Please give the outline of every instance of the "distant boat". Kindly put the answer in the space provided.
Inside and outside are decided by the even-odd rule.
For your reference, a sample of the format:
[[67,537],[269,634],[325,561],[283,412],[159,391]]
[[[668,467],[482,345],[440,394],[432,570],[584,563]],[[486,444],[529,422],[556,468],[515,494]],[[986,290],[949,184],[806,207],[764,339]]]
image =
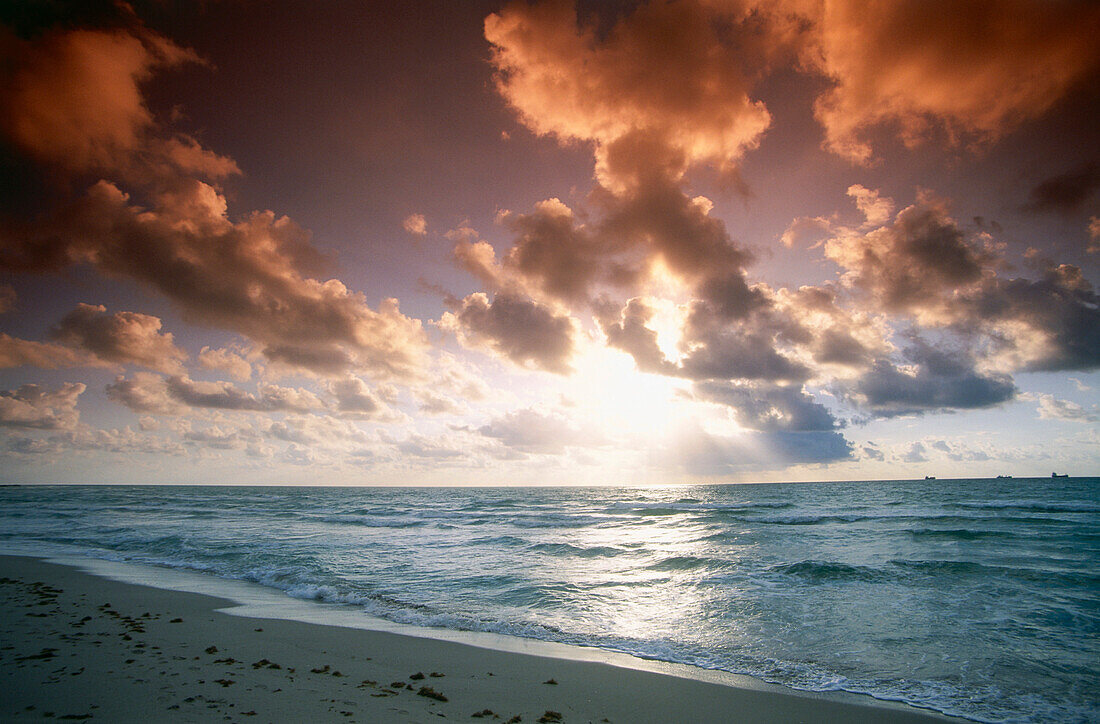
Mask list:
[[936,480],[936,477],[934,476],[925,476],[924,480]]
[[1068,478],[1068,474],[1059,474],[1052,472],[1051,477],[1052,478]]
[[996,479],[1011,479],[1014,477],[1011,475],[998,475],[997,474]]

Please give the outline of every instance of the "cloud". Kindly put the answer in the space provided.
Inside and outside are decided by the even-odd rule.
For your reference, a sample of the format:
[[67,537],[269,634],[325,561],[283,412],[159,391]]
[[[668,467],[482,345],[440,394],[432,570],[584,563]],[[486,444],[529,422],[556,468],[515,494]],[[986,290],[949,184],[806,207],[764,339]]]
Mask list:
[[418,373],[428,343],[420,322],[400,314],[396,299],[384,299],[377,312],[368,306],[362,294],[351,292],[337,279],[322,281],[302,275],[300,269],[315,266],[321,261],[306,232],[287,218],[260,211],[236,223],[227,218],[225,198],[212,187],[199,181],[189,181],[176,190],[158,195],[155,209],[139,208],[114,184],[101,180],[49,227],[8,234],[0,265],[9,268],[59,268],[75,262],[89,262],[104,273],[128,277],[160,292],[173,301],[188,321],[237,331],[270,349],[273,359],[326,373],[351,367],[383,376],[404,377]]
[[964,138],[981,142],[996,140],[1023,122],[1042,114],[1096,68],[1100,53],[1094,40],[1100,28],[1100,9],[1089,3],[1035,3],[1028,0],[985,0],[964,4],[922,0],[869,4],[857,0],[804,4],[802,9],[813,26],[803,50],[803,62],[817,69],[834,84],[815,102],[815,114],[826,131],[825,147],[856,162],[868,162],[874,153],[867,135],[875,128],[889,123],[909,146],[917,145],[938,124],[954,142]]
[[456,331],[465,345],[485,346],[521,366],[529,365],[558,374],[567,374],[572,370],[568,363],[574,352],[574,321],[569,317],[556,314],[550,309],[535,302],[505,293],[497,294],[491,303],[486,293],[474,293],[463,299],[454,313],[445,313],[443,324]]
[[105,307],[89,305],[82,303],[50,329],[50,337],[56,342],[25,341],[0,332],[0,368],[26,366],[50,369],[65,367],[111,367],[121,364],[132,364],[166,372],[180,372],[188,354],[175,345],[172,333],[160,333],[161,320],[153,316],[132,312],[120,312],[108,315]]
[[109,366],[108,364],[85,352],[54,343],[31,341],[12,337],[4,333],[0,333],[0,368],[31,366],[48,369],[89,366]]
[[[981,279],[988,257],[981,249],[976,248],[949,215],[945,203],[924,193],[916,203],[899,212],[890,224],[865,232],[842,228],[837,236],[825,243],[825,255],[847,271],[842,278],[845,284],[871,294],[879,308],[895,312],[932,308],[943,299],[943,294],[976,283]],[[875,218],[883,218],[876,210]]]
[[374,419],[393,418],[394,413],[383,398],[365,382],[355,376],[331,382],[328,387],[330,394],[334,396],[336,401],[336,411],[343,417],[362,419]]
[[129,378],[119,375],[113,383],[106,386],[106,396],[110,400],[123,405],[135,412],[174,415],[183,414],[187,407],[171,396],[165,378],[155,374],[138,372]]
[[1100,167],[1095,163],[1086,163],[1059,175],[1048,178],[1031,189],[1025,209],[1036,212],[1048,212],[1052,211],[1071,212],[1081,207],[1100,186]]
[[499,440],[502,445],[526,453],[561,455],[569,447],[597,447],[603,443],[603,436],[596,431],[582,429],[563,416],[553,413],[548,413],[530,408],[513,411],[494,419],[477,430],[481,435]]
[[430,390],[421,389],[414,392],[419,403],[419,410],[423,413],[433,415],[460,415],[467,412],[466,408],[450,398],[443,395],[436,394]]
[[697,398],[727,406],[741,427],[752,430],[773,432],[777,431],[796,432],[831,431],[841,426],[828,409],[815,401],[799,387],[763,386],[756,387],[718,382],[697,382],[693,388]]
[[1013,399],[1018,391],[1008,375],[977,372],[974,358],[962,351],[952,352],[934,348],[921,340],[915,340],[905,352],[906,365],[900,367],[884,359],[878,359],[869,370],[857,378],[845,391],[858,406],[884,417],[940,411],[991,407]]
[[317,278],[329,261],[313,247],[309,233],[287,218],[260,210],[238,220],[229,219],[225,195],[210,182],[240,172],[235,163],[208,150],[192,137],[175,132],[152,116],[142,93],[143,84],[164,69],[201,61],[196,54],[143,27],[131,11],[122,9],[122,26],[107,30],[52,30],[29,42],[13,41],[8,48],[12,79],[4,88],[0,128],[21,151],[77,183],[93,173],[102,178],[77,199],[51,200],[51,212],[33,221],[5,220],[0,229],[0,268],[16,271],[55,272],[73,264],[87,264],[108,276],[130,279],[171,299],[187,322],[219,327],[243,334],[284,364],[326,373],[351,369],[389,377],[411,377],[421,372],[428,343],[419,322],[400,314],[396,300],[384,300],[377,311],[335,279]]
[[168,39],[133,22],[130,27],[105,30],[85,29],[47,32],[33,42],[18,42],[9,47],[8,61],[13,69],[10,82],[4,88],[2,127],[6,135],[23,151],[39,160],[71,172],[108,171],[133,179],[188,172],[215,178],[240,172],[233,161],[203,149],[194,139],[186,135],[167,133],[159,126],[145,102],[140,86],[159,70],[202,61],[193,51],[180,47]]
[[840,227],[825,246],[825,255],[846,270],[840,279],[846,288],[866,295],[863,304],[870,308],[907,315],[921,325],[953,332],[974,342],[984,339],[1000,368],[1033,371],[1092,369],[1100,365],[1100,299],[1079,268],[1068,264],[1046,266],[1038,280],[1000,276],[998,269],[1005,266],[987,232],[968,233],[948,214],[945,203],[924,193],[915,204],[901,211],[889,224],[869,230]]
[[183,361],[187,359],[187,353],[175,346],[172,333],[160,333],[162,322],[157,317],[134,312],[119,312],[109,315],[103,305],[95,306],[81,303],[50,330],[50,337],[68,346],[88,351],[100,359],[119,364],[135,364],[163,372],[179,372]]
[[863,456],[867,459],[878,461],[883,461],[885,457],[883,452],[876,447],[873,443],[868,443],[861,448]]
[[924,445],[921,442],[917,441],[910,444],[909,448],[902,457],[902,461],[913,463],[928,462],[927,451]]
[[394,440],[382,435],[383,441],[393,446],[402,456],[422,461],[457,461],[467,457],[468,452],[445,439],[433,440],[419,434],[414,433],[402,440]]
[[671,277],[676,283],[708,296],[744,291],[742,271],[752,256],[731,239],[722,221],[710,214],[714,204],[705,197],[689,195],[656,167],[630,191],[616,195],[598,187],[590,197],[594,219],[584,223],[572,209],[555,197],[538,203],[530,214],[508,213],[501,218],[505,227],[516,234],[514,244],[498,263],[494,247],[469,233],[456,235],[455,259],[491,289],[518,290],[540,299],[575,305],[592,303],[605,292],[638,291],[648,283],[665,284]]
[[859,184],[854,184],[847,189],[847,195],[853,198],[859,211],[865,216],[865,225],[874,226],[883,225],[889,221],[893,213],[894,203],[892,199],[883,196],[876,190],[869,189]]
[[427,221],[423,214],[415,213],[405,217],[402,226],[406,232],[418,236],[424,236],[427,232]]
[[498,280],[517,279],[521,286],[532,285],[549,297],[569,302],[585,302],[590,295],[593,287],[598,282],[622,282],[616,276],[629,277],[631,273],[608,261],[611,250],[599,236],[577,223],[572,210],[556,197],[536,203],[533,213],[527,214],[508,214],[503,219],[506,226],[516,234],[515,243],[503,260],[503,269],[495,273]]
[[714,14],[700,3],[650,3],[636,7],[604,32],[579,21],[571,3],[562,0],[534,5],[516,2],[485,18],[485,38],[490,42],[498,92],[516,109],[525,125],[540,135],[552,134],[563,141],[592,141],[596,144],[597,174],[605,187],[620,190],[630,182],[629,175],[610,167],[608,158],[616,144],[640,135],[652,142],[647,153],[659,155],[664,166],[679,175],[689,164],[703,162],[726,168],[757,143],[772,119],[762,103],[749,97],[754,61],[771,41],[740,12]]
[[1019,278],[988,283],[975,293],[963,298],[961,308],[969,319],[987,322],[994,326],[994,332],[1008,341],[1011,355],[1016,357],[1018,366],[1029,371],[1088,370],[1100,366],[1100,298],[1074,265],[1061,265],[1046,270],[1042,279],[1035,281]]
[[79,412],[76,408],[78,399],[87,387],[81,383],[66,383],[53,391],[35,384],[27,384],[10,391],[0,391],[0,426],[54,430],[70,430],[76,427],[79,417]]
[[765,324],[751,325],[718,324],[707,318],[709,314],[697,305],[684,330],[684,342],[687,352],[681,362],[680,375],[694,380],[725,379],[803,382],[811,377],[812,372],[807,366],[786,356],[777,349],[777,330]]
[[217,349],[207,346],[203,346],[198,357],[199,366],[204,369],[221,371],[226,373],[232,378],[238,381],[246,381],[252,377],[252,367],[250,363],[235,351],[228,349]]
[[182,437],[186,444],[191,444],[202,447],[220,450],[240,450],[245,448],[248,444],[240,429],[224,429],[216,424],[200,430],[194,430],[184,433]]
[[372,440],[353,421],[330,417],[309,415],[311,416],[292,416],[280,421],[273,421],[264,432],[267,437],[284,441],[316,451],[326,450],[347,452],[360,449]]
[[1038,395],[1039,402],[1038,409],[1040,419],[1074,421],[1072,422],[1092,423],[1100,420],[1100,416],[1094,411],[1087,410],[1077,403],[1068,400],[1064,400],[1045,394]]
[[600,326],[607,338],[608,346],[622,350],[630,354],[641,372],[670,375],[676,372],[676,366],[667,359],[659,347],[657,332],[647,326],[655,313],[640,297],[630,300],[619,314],[610,306],[606,305],[599,315]]
[[307,412],[325,410],[325,405],[313,392],[300,388],[291,388],[268,384],[259,385],[257,394],[249,393],[227,382],[194,381],[184,376],[163,377],[147,373],[138,373],[129,379],[120,376],[106,388],[108,398],[135,411],[163,414],[181,414],[192,408],[248,412]]

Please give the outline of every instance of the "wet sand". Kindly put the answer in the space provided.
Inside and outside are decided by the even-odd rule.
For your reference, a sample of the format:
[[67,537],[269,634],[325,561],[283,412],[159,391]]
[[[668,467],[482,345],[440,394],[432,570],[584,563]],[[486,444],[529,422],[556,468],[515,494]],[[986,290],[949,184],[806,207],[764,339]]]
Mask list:
[[921,723],[959,720],[853,695],[816,695],[763,684],[733,686],[598,663],[516,653],[380,631],[230,615],[220,610],[235,603],[210,596],[118,582],[38,559],[0,555],[0,721],[209,722],[436,722],[446,720],[506,722],[864,722]]

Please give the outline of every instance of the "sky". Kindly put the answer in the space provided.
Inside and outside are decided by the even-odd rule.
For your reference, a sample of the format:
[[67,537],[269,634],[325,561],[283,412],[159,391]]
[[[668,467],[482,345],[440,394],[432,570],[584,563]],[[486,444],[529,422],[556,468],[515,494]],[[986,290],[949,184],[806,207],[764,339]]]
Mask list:
[[201,3],[29,0],[0,6],[0,479],[5,482],[510,485],[651,484],[1100,474],[1100,44],[1100,5],[1091,2],[742,0],[326,3],[213,0]]

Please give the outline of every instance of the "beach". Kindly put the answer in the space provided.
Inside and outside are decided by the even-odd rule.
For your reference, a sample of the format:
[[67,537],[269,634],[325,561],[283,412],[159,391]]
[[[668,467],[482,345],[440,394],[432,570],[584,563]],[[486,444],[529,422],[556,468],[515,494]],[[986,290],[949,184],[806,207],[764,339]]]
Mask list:
[[598,663],[528,655],[387,632],[230,615],[221,610],[234,604],[226,599],[106,580],[71,567],[28,557],[0,556],[0,669],[5,684],[0,693],[0,718],[6,721],[42,720],[77,721],[433,722],[442,719],[530,722],[782,722],[913,722],[952,721],[932,713],[852,695],[812,694],[764,684],[733,686]]

